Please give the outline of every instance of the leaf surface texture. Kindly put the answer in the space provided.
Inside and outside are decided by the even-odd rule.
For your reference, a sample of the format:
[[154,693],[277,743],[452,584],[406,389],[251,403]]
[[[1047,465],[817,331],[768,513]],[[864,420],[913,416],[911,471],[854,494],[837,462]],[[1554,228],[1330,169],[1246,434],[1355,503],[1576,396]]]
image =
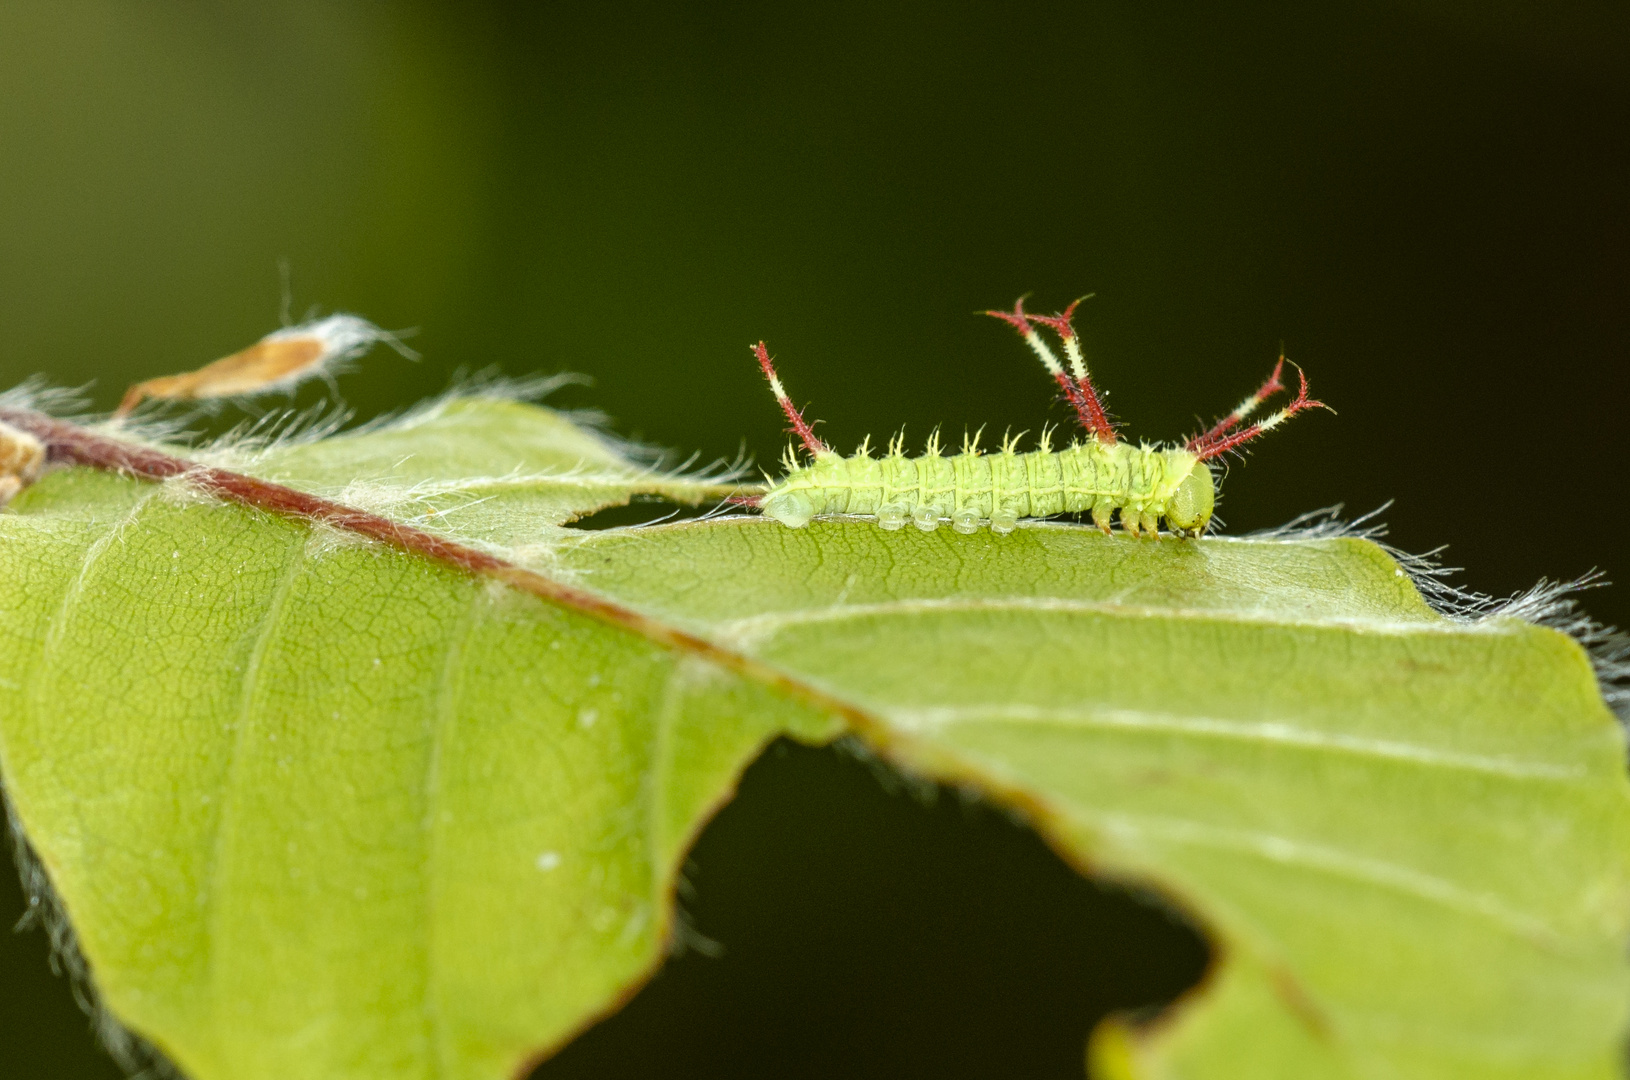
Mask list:
[[[1015,807],[1081,869],[1153,887],[1203,928],[1219,956],[1204,985],[1152,1029],[1108,1023],[1093,1038],[1095,1067],[1106,1077],[1616,1077],[1626,1014],[1630,828],[1623,741],[1580,647],[1559,632],[1508,617],[1461,623],[1432,612],[1391,557],[1363,539],[1140,541],[1061,524],[968,536],[831,521],[800,530],[742,517],[593,533],[564,528],[571,519],[646,493],[691,503],[718,496],[717,484],[653,471],[547,408],[480,397],[440,404],[391,427],[216,456],[259,476],[339,498],[500,553],[770,664],[864,713],[854,731],[895,764]],[[0,778],[64,903],[106,1006],[199,1080],[260,1077],[508,1077],[623,1001],[661,961],[677,871],[691,840],[763,744],[781,734],[819,743],[846,732],[836,716],[626,631],[428,560],[162,485],[79,469],[54,472],[0,517]]]

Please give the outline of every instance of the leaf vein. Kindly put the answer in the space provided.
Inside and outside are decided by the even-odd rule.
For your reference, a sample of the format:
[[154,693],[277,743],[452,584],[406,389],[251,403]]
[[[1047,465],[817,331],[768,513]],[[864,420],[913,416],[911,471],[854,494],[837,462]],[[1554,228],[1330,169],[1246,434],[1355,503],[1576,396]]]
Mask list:
[[665,838],[662,825],[668,774],[673,765],[673,725],[687,692],[686,665],[682,658],[670,658],[668,672],[663,682],[656,710],[646,796],[648,800],[646,823],[648,855],[652,877],[654,910],[662,911],[668,894],[666,869],[663,854]]
[[772,638],[785,629],[807,625],[864,619],[989,612],[1055,613],[1190,620],[1278,626],[1348,626],[1368,634],[1461,634],[1483,628],[1476,624],[1467,625],[1425,620],[1387,619],[1376,616],[1316,618],[1236,611],[1129,604],[1119,602],[1036,597],[1003,597],[995,598],[912,599],[770,612],[716,623],[717,634],[745,649]]
[[[245,664],[237,714],[232,726],[220,808],[215,823],[213,840],[201,879],[206,883],[202,903],[208,953],[206,981],[211,988],[210,1001],[218,1009],[225,996],[219,983],[223,971],[219,962],[220,946],[225,934],[224,922],[225,912],[221,900],[232,828],[232,811],[237,802],[237,791],[242,778],[243,751],[253,715],[259,673],[267,651],[280,625],[287,599],[306,562],[306,535],[297,533],[293,538],[291,557],[271,595]],[[230,1031],[233,1026],[229,1022],[215,1025],[217,1031]]]
[[1062,709],[1025,705],[990,705],[885,710],[892,721],[921,731],[985,721],[1068,727],[1091,727],[1150,734],[1177,734],[1197,737],[1257,742],[1305,749],[1372,756],[1422,767],[1458,769],[1520,779],[1577,780],[1589,776],[1585,765],[1522,761],[1501,757],[1445,750],[1404,741],[1318,731],[1274,721],[1250,722],[1199,716],[1184,716],[1124,709]]
[[[25,700],[27,709],[37,724],[43,722],[50,712],[47,701],[47,690],[61,644],[76,607],[83,598],[86,583],[100,558],[137,518],[143,510],[162,490],[162,486],[156,486],[135,501],[128,510],[109,526],[106,532],[87,547],[78,571],[49,622],[41,649],[40,660],[30,677]],[[84,836],[83,824],[76,810],[75,817],[79,836]]]
[[1461,914],[1478,916],[1511,934],[1543,946],[1551,946],[1562,940],[1562,935],[1548,923],[1534,915],[1511,906],[1493,894],[1466,889],[1446,879],[1406,866],[1264,832],[1232,828],[1178,818],[1138,815],[1103,815],[1098,820],[1103,829],[1123,840],[1147,838],[1238,853],[1268,861],[1350,880],[1420,899]]
[[486,609],[484,591],[476,588],[460,624],[449,636],[430,724],[430,741],[424,785],[426,849],[423,879],[426,939],[422,1011],[429,1029],[428,1038],[432,1049],[431,1060],[437,1076],[453,1075],[453,1050],[440,1009],[436,939],[439,896],[437,869],[442,854],[443,824],[440,817],[441,756],[450,731],[456,721],[460,678],[466,646],[482,611]]

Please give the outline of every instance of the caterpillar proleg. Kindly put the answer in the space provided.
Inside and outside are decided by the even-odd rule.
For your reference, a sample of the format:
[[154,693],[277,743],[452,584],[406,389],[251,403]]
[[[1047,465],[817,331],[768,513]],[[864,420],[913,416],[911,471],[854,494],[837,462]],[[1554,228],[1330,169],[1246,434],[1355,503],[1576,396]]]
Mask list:
[[[1304,409],[1329,407],[1309,397],[1307,379],[1298,367],[1299,390],[1287,405],[1260,420],[1240,427],[1269,397],[1286,389],[1281,379],[1287,361],[1282,354],[1266,382],[1216,425],[1178,445],[1135,445],[1121,440],[1088,373],[1072,317],[1079,300],[1055,317],[1026,314],[1021,297],[1012,310],[985,312],[1013,326],[1038,356],[1075,411],[1086,436],[1056,451],[1045,427],[1035,450],[1019,451],[1016,439],[1004,439],[998,452],[980,452],[977,434],[954,455],[943,454],[936,431],[922,456],[906,457],[902,437],[892,439],[884,456],[873,457],[868,441],[847,458],[824,444],[789,399],[763,341],[751,347],[773,393],[810,460],[804,465],[789,446],[783,476],[757,497],[735,499],[794,529],[829,514],[871,516],[886,530],[899,529],[908,523],[929,532],[948,521],[957,532],[972,533],[986,525],[997,534],[1010,533],[1021,519],[1086,512],[1107,535],[1117,514],[1126,533],[1158,538],[1162,521],[1177,536],[1198,537],[1212,519],[1216,485],[1209,462],[1273,429]],[[1068,372],[1036,327],[1055,332],[1063,346]]]

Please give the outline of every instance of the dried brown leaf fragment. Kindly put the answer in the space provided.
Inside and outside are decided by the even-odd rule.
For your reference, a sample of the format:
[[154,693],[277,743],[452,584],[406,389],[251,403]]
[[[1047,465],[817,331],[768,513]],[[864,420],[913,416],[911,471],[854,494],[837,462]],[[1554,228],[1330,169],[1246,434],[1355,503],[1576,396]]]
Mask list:
[[355,315],[339,314],[277,330],[247,348],[189,372],[150,379],[129,387],[114,415],[126,416],[145,400],[202,400],[252,395],[268,391],[290,389],[307,378],[331,375],[342,362],[360,355],[382,340],[407,357],[413,355],[394,335]]

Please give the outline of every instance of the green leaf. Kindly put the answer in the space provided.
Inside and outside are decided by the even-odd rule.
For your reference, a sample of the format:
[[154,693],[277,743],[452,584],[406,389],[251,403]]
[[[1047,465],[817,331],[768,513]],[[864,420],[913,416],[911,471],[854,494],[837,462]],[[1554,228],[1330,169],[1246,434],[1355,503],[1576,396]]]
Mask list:
[[1204,928],[1220,957],[1205,984],[1155,1028],[1105,1024],[1092,1044],[1103,1077],[1614,1077],[1630,991],[1622,958],[1630,909],[1630,813],[1623,741],[1581,648],[1561,633],[1510,617],[1458,622],[1432,613],[1393,559],[1363,539],[1140,541],[1057,524],[1009,535],[896,532],[839,520],[796,531],[752,517],[583,534],[562,523],[643,492],[696,502],[719,488],[649,471],[544,408],[479,398],[442,405],[396,427],[224,456],[256,474],[331,495],[505,554],[795,677],[780,686],[424,558],[163,485],[75,468],[50,475],[0,518],[0,777],[70,916],[106,1006],[195,1077],[509,1076],[627,998],[662,959],[676,872],[690,841],[764,742],[782,733],[819,743],[851,729],[902,768],[974,789],[1025,814],[1075,866],[1156,889]]
[[493,396],[447,398],[412,412],[390,424],[313,441],[285,440],[251,453],[229,448],[215,456],[217,462],[402,520],[410,520],[475,545],[524,556],[532,545],[546,553],[560,526],[599,509],[627,504],[634,496],[649,495],[688,505],[724,497],[738,486],[653,469],[629,460],[617,445],[559,412]]

